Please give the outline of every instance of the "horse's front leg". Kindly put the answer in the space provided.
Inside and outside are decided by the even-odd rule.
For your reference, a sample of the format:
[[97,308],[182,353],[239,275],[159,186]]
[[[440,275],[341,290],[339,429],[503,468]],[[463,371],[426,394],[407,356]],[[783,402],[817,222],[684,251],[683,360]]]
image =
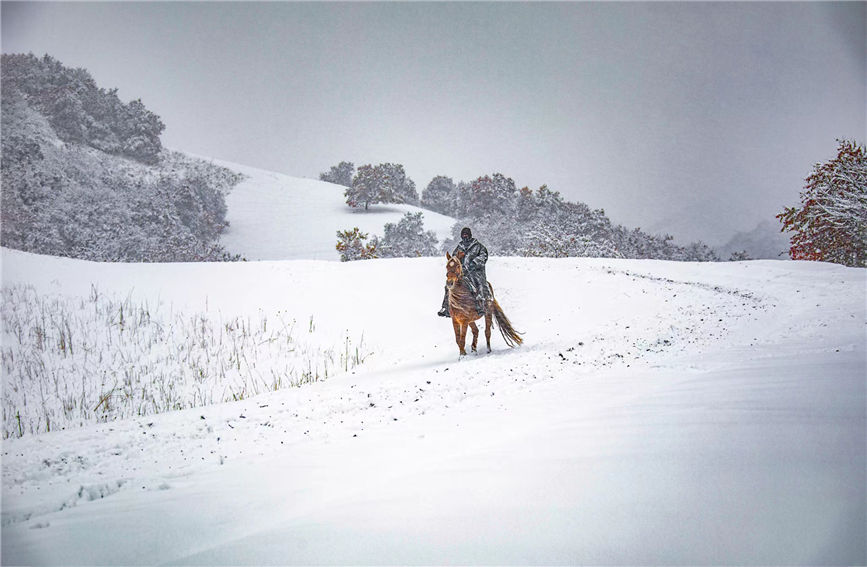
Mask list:
[[475,322],[470,322],[469,326],[472,332],[473,338],[471,348],[472,346],[472,352],[477,352],[477,345],[479,333],[479,329]]
[[466,325],[459,322],[453,315],[452,319],[456,342],[459,348],[459,352],[461,356],[466,355],[465,349],[466,329]]

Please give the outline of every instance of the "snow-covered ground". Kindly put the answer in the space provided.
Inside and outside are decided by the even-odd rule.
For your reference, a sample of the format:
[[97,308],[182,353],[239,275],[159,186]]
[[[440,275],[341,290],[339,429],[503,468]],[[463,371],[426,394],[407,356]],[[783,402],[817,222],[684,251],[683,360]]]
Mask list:
[[336,231],[357,228],[371,235],[382,236],[385,223],[396,223],[408,212],[424,212],[425,230],[432,230],[440,241],[451,236],[451,228],[456,221],[450,217],[408,205],[387,204],[373,205],[367,211],[349,208],[345,202],[344,187],[316,180],[299,178],[222,161],[214,162],[247,175],[247,179],[234,188],[226,197],[229,227],[221,237],[221,242],[230,253],[239,254],[248,260],[312,259],[337,260],[339,255],[335,248],[337,241]]
[[4,288],[30,284],[38,295],[85,303],[95,286],[103,295],[226,318],[280,313],[305,325],[312,319],[322,343],[363,334],[368,353],[362,365],[323,381],[232,402],[3,440],[2,449],[2,564],[566,564],[865,564],[865,271],[818,263],[768,261],[706,264],[622,260],[491,258],[487,270],[503,309],[526,338],[524,346],[509,350],[494,330],[493,353],[458,358],[450,321],[436,317],[444,279],[444,257],[347,263],[297,260],[225,264],[109,265],[2,251]]
[[[10,437],[2,441],[2,564],[69,565],[208,564],[866,564],[865,271],[815,263],[767,261],[709,264],[593,259],[490,258],[487,271],[503,309],[525,337],[525,345],[509,350],[494,329],[492,353],[459,358],[450,321],[437,317],[445,276],[444,257],[337,263],[335,231],[355,226],[380,235],[384,222],[396,222],[411,207],[379,206],[367,213],[350,211],[338,186],[223,163],[249,177],[227,197],[231,227],[222,244],[253,262],[218,264],[100,264],[3,250],[3,425]],[[425,212],[427,227],[446,237],[454,220]],[[99,424],[97,416],[130,416]],[[311,383],[271,392],[296,380]],[[154,414],[173,405],[189,409]]]

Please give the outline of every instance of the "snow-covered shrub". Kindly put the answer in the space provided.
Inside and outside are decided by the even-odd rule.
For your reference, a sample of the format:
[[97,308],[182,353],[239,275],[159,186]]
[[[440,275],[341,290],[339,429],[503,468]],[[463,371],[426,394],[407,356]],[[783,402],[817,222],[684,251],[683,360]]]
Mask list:
[[431,231],[424,231],[423,212],[411,213],[407,212],[398,223],[387,223],[384,227],[384,235],[382,239],[377,241],[377,248],[380,257],[407,257],[434,256],[439,254],[436,235]]
[[340,254],[340,259],[342,262],[366,259],[373,259],[378,257],[378,246],[379,240],[375,236],[370,243],[366,242],[370,236],[367,233],[361,232],[357,226],[352,229],[343,231],[337,231],[337,236],[338,240],[335,248]]
[[721,260],[716,253],[707,245],[699,241],[690,244],[683,248],[683,257],[678,259],[685,261],[708,262],[716,262]]
[[837,158],[822,164],[816,164],[812,173],[806,180],[805,191],[800,193],[801,207],[788,207],[777,216],[783,226],[783,231],[792,232],[790,255],[793,259],[825,261],[851,266],[867,267],[867,151],[864,146],[848,140],[839,140]]

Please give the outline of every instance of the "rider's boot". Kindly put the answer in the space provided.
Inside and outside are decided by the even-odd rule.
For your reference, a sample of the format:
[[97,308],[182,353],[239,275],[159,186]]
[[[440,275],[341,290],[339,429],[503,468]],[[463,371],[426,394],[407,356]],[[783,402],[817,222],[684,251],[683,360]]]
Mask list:
[[479,294],[475,296],[475,300],[477,315],[484,316],[486,311],[486,301],[483,293],[479,293]]
[[441,309],[437,313],[438,316],[445,317],[450,317],[450,314],[448,300],[448,290],[446,287]]

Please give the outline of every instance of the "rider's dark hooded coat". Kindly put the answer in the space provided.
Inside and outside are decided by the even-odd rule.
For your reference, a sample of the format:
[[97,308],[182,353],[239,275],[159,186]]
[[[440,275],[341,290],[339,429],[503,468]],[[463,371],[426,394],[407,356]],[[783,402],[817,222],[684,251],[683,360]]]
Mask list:
[[471,280],[477,291],[482,291],[485,297],[488,297],[485,265],[488,258],[488,251],[479,241],[472,237],[467,240],[461,240],[456,246],[452,255],[457,255],[458,251],[462,251],[464,255],[462,266],[463,271]]

